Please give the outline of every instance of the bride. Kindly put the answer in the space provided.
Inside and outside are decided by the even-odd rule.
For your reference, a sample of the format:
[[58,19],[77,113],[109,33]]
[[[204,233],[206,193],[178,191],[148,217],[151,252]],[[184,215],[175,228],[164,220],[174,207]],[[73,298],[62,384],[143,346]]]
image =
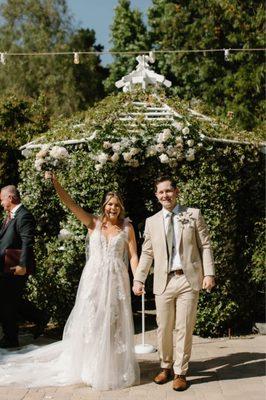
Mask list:
[[0,386],[9,385],[32,387],[69,385],[79,383],[84,383],[96,389],[105,390],[127,387],[139,383],[139,368],[134,355],[133,326],[130,296],[130,286],[126,260],[129,258],[131,267],[134,274],[138,262],[134,229],[128,220],[124,218],[124,205],[118,193],[108,192],[102,203],[102,215],[98,217],[88,213],[78,206],[60,184],[53,173],[45,172],[45,179],[51,179],[60,199],[88,229],[90,238],[89,243],[89,256],[81,276],[74,307],[65,325],[62,341],[39,348],[34,348],[27,346],[15,352],[1,349],[0,374]]

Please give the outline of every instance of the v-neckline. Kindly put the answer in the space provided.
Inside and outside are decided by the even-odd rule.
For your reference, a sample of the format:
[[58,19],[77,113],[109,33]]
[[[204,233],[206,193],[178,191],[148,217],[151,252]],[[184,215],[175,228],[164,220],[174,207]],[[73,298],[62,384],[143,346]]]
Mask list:
[[109,245],[109,244],[112,239],[113,238],[114,238],[120,235],[123,231],[123,229],[122,229],[119,231],[120,232],[114,235],[109,235],[109,236],[104,234],[102,230],[100,230],[100,235],[103,236],[108,245]]

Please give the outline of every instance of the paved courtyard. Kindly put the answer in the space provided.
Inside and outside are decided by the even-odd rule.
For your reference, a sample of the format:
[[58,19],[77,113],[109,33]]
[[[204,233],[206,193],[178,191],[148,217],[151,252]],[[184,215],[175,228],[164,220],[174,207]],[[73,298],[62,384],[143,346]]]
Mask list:
[[[140,385],[126,389],[114,391],[95,391],[83,385],[70,386],[61,388],[51,387],[36,389],[0,388],[0,400],[120,400],[170,400],[174,399],[195,400],[262,400],[266,398],[265,383],[265,358],[266,336],[256,335],[251,335],[237,338],[205,339],[195,336],[189,376],[190,388],[184,392],[174,392],[170,382],[164,385],[157,385],[151,381],[158,370],[159,366],[157,353],[138,356],[141,372],[141,380]],[[152,330],[146,333],[146,342],[156,346],[156,331]],[[32,337],[26,334],[21,339],[22,343],[29,343]],[[44,337],[35,342],[39,344],[48,343],[52,340]],[[136,344],[141,342],[141,334],[135,334],[135,340]]]

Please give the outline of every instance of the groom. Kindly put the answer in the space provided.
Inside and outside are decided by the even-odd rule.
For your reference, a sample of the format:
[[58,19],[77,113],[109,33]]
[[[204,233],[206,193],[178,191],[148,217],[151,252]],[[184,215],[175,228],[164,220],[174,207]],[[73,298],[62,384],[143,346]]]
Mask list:
[[[146,220],[145,230],[144,234],[145,238],[139,263],[134,277],[133,292],[137,295],[141,295],[144,289],[144,284],[150,268],[154,261],[154,288],[158,328],[157,332],[158,338],[158,348],[161,364],[161,371],[154,379],[154,383],[161,384],[165,383],[170,379],[173,367],[174,372],[173,389],[177,391],[186,390],[188,386],[186,378],[192,345],[192,338],[196,315],[199,292],[201,288],[210,290],[215,286],[214,275],[214,264],[209,235],[206,225],[199,209],[181,206],[176,204],[178,194],[178,190],[171,177],[163,176],[156,181],[156,197],[162,206],[162,210]],[[175,358],[173,354],[173,333],[174,329],[176,333],[175,350]]]

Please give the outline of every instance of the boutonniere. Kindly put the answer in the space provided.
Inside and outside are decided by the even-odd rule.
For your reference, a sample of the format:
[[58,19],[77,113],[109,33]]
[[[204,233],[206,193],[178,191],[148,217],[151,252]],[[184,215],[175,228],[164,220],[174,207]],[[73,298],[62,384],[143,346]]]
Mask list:
[[195,218],[192,217],[192,213],[186,212],[182,212],[177,215],[177,220],[183,225],[189,224],[187,225],[192,226],[194,226],[193,225]]

